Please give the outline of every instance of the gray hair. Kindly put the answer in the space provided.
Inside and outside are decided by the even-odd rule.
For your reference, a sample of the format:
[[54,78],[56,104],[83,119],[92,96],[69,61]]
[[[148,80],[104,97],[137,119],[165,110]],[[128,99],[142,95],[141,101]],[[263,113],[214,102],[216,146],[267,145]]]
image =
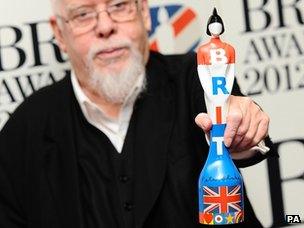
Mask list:
[[62,19],[61,21],[58,17],[58,15],[61,15],[60,9],[60,5],[62,1],[63,0],[50,0],[52,11],[56,18],[57,23],[60,28],[62,28]]

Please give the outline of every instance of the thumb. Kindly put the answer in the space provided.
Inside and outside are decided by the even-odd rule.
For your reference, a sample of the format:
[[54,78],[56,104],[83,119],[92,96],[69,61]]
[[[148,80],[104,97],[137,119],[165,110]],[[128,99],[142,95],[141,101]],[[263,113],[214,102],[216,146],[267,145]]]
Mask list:
[[205,113],[201,113],[196,116],[195,121],[198,126],[202,128],[205,133],[205,134],[209,134],[210,129],[211,131],[212,126],[212,122],[209,116],[207,116],[209,115]]

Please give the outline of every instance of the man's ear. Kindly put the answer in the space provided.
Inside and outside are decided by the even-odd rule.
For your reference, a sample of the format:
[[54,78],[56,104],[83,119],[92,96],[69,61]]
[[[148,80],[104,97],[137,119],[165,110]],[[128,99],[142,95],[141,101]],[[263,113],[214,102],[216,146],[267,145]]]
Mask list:
[[144,23],[144,25],[147,31],[151,31],[151,18],[150,11],[148,3],[148,0],[141,0],[141,7],[140,11],[141,10]]
[[66,53],[67,51],[66,46],[61,29],[55,16],[51,16],[49,20],[50,24],[52,29],[57,42],[61,50],[62,51]]

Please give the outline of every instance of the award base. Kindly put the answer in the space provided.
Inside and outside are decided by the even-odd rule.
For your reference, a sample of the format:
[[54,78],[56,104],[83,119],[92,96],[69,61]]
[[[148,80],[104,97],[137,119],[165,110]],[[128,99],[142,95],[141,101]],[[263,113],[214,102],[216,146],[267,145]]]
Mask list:
[[241,212],[223,213],[200,213],[199,215],[199,219],[201,224],[210,225],[224,225],[235,224],[243,222],[244,215],[243,212],[239,211]]

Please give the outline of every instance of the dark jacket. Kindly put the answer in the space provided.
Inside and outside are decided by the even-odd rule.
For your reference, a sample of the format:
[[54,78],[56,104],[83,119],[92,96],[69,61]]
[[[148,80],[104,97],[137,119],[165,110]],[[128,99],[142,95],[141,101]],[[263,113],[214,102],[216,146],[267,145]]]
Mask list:
[[[199,83],[196,67],[196,58],[194,54],[175,56],[164,56],[152,52],[147,67],[147,90],[137,99],[132,117],[136,123],[134,140],[135,144],[134,153],[134,212],[134,227],[200,227],[198,221],[197,181],[208,152],[208,147],[201,129],[196,126],[194,119],[198,112],[206,111],[203,96],[203,91]],[[82,227],[79,194],[79,183],[77,168],[78,164],[75,145],[74,128],[71,118],[77,104],[72,88],[70,78],[67,77],[53,85],[44,88],[27,99],[19,106],[0,133],[0,227],[7,228],[19,227],[38,228],[62,227],[67,228],[73,228]],[[246,196],[245,199],[245,220],[247,225],[260,226]],[[266,157],[258,153],[255,158],[249,160],[237,162],[238,166],[249,166],[262,160]],[[101,173],[111,177],[111,170],[101,167]],[[233,93],[240,94],[239,88],[235,85]],[[276,156],[276,152],[272,151],[266,156]],[[109,224],[105,227],[114,227]]]

